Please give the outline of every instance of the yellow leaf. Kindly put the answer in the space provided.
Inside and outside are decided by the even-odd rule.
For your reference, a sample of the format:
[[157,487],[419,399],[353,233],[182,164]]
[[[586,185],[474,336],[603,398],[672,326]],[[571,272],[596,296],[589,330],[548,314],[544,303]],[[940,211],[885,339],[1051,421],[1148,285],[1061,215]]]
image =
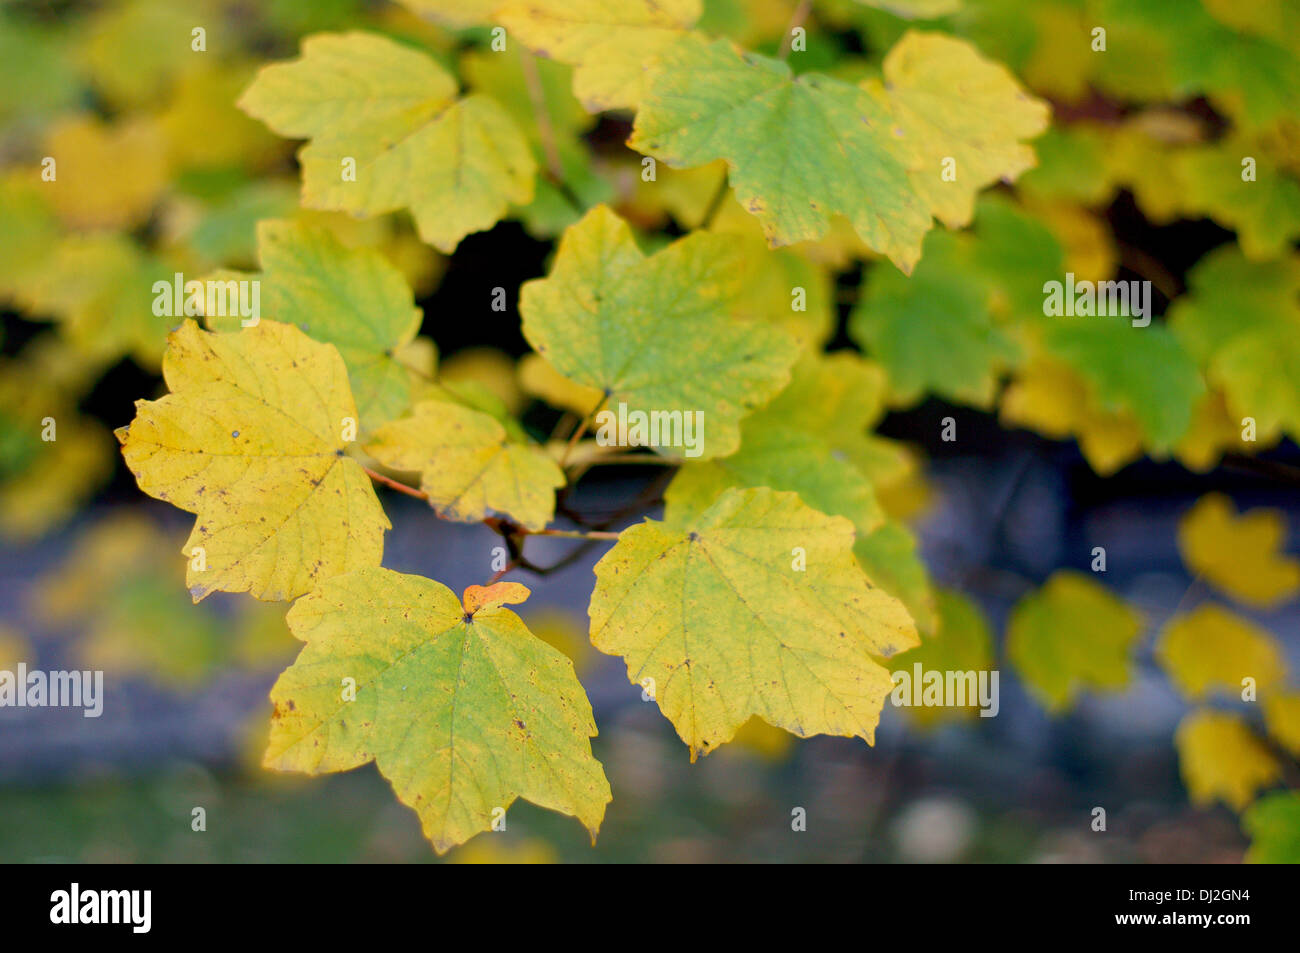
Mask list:
[[0,670],[13,672],[19,662],[26,663],[30,668],[34,663],[34,657],[30,643],[18,630],[7,624],[0,623]]
[[1236,696],[1242,692],[1244,679],[1251,678],[1260,691],[1267,691],[1285,678],[1285,662],[1278,646],[1270,633],[1218,605],[1204,604],[1189,613],[1171,619],[1167,624],[1155,654],[1179,689],[1190,698],[1199,700],[1217,690]]
[[196,602],[213,591],[248,591],[263,600],[286,600],[304,594],[328,576],[380,563],[383,531],[391,527],[361,466],[346,456],[348,420],[355,424],[357,414],[343,362],[335,347],[314,342],[295,327],[266,320],[232,335],[203,332],[190,320],[171,336],[162,369],[171,393],[157,401],[138,401],[135,421],[117,431],[125,460],[144,492],[198,515],[184,551],[203,550],[202,568],[191,558],[186,583]]
[[1269,735],[1290,754],[1300,757],[1300,693],[1267,695],[1263,700],[1263,707],[1265,722]]
[[704,513],[684,524],[648,520],[623,531],[617,544],[595,567],[597,580],[589,608],[592,642],[599,651],[625,657],[630,682],[647,687],[695,758],[728,741],[754,714],[801,737],[819,734],[860,737],[872,743],[882,704],[894,686],[887,671],[872,658],[887,657],[918,643],[914,624],[901,602],[872,587],[853,557],[853,524],[841,517],[828,517],[809,508],[793,493],[731,488]]
[[489,516],[507,515],[531,530],[543,529],[554,514],[555,490],[566,482],[562,471],[540,448],[511,440],[501,423],[487,414],[449,402],[425,401],[415,407],[411,416],[381,426],[364,449],[387,467],[421,473],[421,487],[442,517],[475,523]]
[[647,66],[657,55],[685,33],[701,14],[701,0],[508,0],[494,16],[510,34],[535,52],[575,66],[574,93],[590,112],[637,107],[645,90]]
[[1207,710],[1200,710],[1187,715],[1180,724],[1175,737],[1183,779],[1193,803],[1205,807],[1220,799],[1238,812],[1252,801],[1260,789],[1276,782],[1281,776],[1281,765],[1243,721],[1235,715]]
[[584,416],[591,412],[603,399],[603,394],[599,389],[578,384],[561,375],[545,358],[535,352],[530,352],[521,358],[517,366],[518,386],[526,393],[540,399],[553,406]]
[[1285,515],[1279,510],[1258,509],[1238,515],[1229,497],[1215,493],[1203,497],[1180,522],[1178,537],[1180,550],[1189,569],[1233,597],[1251,606],[1267,608],[1292,599],[1300,588],[1300,560],[1281,553],[1286,537]]
[[[1034,138],[1047,129],[1050,113],[1047,104],[1027,93],[1007,68],[983,57],[971,43],[942,34],[910,31],[888,53],[882,67],[887,98],[909,158],[909,173],[914,189],[926,201],[936,217],[950,228],[966,226],[973,218],[975,194],[998,180],[1012,181],[1036,163],[1033,149],[1019,140]],[[944,176],[944,163],[952,159],[952,176]]]
[[68,117],[48,130],[44,152],[55,159],[57,178],[48,186],[51,202],[64,221],[77,228],[132,228],[146,220],[169,181],[168,143],[156,121],[139,116],[111,125],[91,116]]

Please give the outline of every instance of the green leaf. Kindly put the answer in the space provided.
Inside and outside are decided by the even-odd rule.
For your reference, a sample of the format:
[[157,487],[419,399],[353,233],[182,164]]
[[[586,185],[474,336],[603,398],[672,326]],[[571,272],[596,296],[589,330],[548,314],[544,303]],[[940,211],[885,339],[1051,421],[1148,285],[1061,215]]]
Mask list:
[[[648,257],[642,256],[626,223],[604,206],[598,206],[564,233],[549,277],[524,283],[520,297],[523,331],[530,344],[569,380],[607,393],[609,408],[626,403],[628,412],[702,412],[704,429],[701,452],[705,458],[729,454],[739,446],[738,420],[770,399],[787,382],[797,349],[787,334],[770,324],[735,320],[745,287],[738,250],[725,236],[697,232]],[[662,445],[654,448],[663,455],[684,456],[683,447]]]
[[[877,368],[848,351],[827,356],[809,355],[794,367],[792,383],[767,406],[741,422],[741,449],[729,456],[701,462],[686,462],[664,493],[670,520],[703,513],[726,488],[767,486],[776,490],[797,492],[805,503],[822,513],[847,517],[860,533],[869,533],[883,522],[884,516],[868,478],[835,447],[863,434],[870,411],[872,387],[879,393],[881,380]],[[836,404],[845,398],[856,399],[857,406]]]
[[385,465],[400,470],[420,472],[421,489],[429,495],[429,502],[443,517],[466,522],[477,522],[489,516],[508,516],[530,529],[540,530],[553,518],[556,489],[566,484],[563,472],[540,448],[511,440],[504,426],[490,415],[452,403],[428,401],[418,404],[410,417],[388,423],[379,429],[364,449]]
[[[491,228],[512,205],[531,202],[536,165],[525,137],[509,114],[492,98],[477,93],[457,100],[455,80],[427,55],[381,36],[351,31],[343,34],[320,34],[304,39],[299,60],[265,67],[240,99],[239,107],[283,136],[312,139],[298,154],[303,173],[303,204],[309,207],[372,215],[410,208],[422,239],[449,254],[466,234]],[[355,182],[344,177],[346,159],[355,161]]]
[[296,662],[279,677],[270,695],[275,706],[265,766],[313,774],[349,770],[374,761],[402,801],[416,810],[426,837],[441,854],[491,826],[517,797],[578,818],[595,838],[611,795],[601,764],[592,756],[589,739],[597,733],[588,701],[567,657],[533,635],[517,615],[492,598],[474,612],[441,583],[376,567],[331,579],[291,608],[287,621],[295,636],[306,643]]
[[1245,857],[1246,863],[1273,864],[1300,864],[1300,791],[1292,790],[1272,793],[1261,798],[1242,814],[1242,826],[1251,838],[1251,845]]
[[1249,262],[1237,247],[1229,245],[1206,256],[1188,276],[1189,293],[1179,298],[1170,309],[1169,325],[1204,368],[1209,382],[1222,390],[1230,413],[1235,419],[1254,418],[1257,440],[1267,443],[1283,431],[1300,437],[1300,302],[1300,260],[1293,256],[1270,262]]
[[[993,636],[981,608],[966,596],[953,590],[939,589],[934,593],[937,610],[936,624],[922,635],[920,646],[893,658],[893,669],[908,673],[910,686],[917,683],[915,666],[920,665],[920,672],[985,672],[994,668]],[[955,719],[975,717],[979,709],[978,695],[966,698],[969,704],[963,707],[935,706],[908,706],[903,709],[912,720],[926,728]]]
[[710,43],[690,35],[665,51],[639,110],[629,145],[676,168],[702,165],[720,158],[730,165],[730,183],[743,207],[758,217],[772,247],[824,236],[832,213],[845,215],[868,246],[888,256],[901,269],[909,272],[920,255],[921,240],[931,224],[930,210],[908,181],[908,154],[890,131],[894,120],[885,102],[866,90],[816,73],[794,77],[785,62],[742,51],[726,39]]
[[[375,249],[346,249],[331,232],[292,221],[261,221],[256,228],[262,273],[243,279],[260,281],[261,312],[277,322],[294,324],[315,339],[335,346],[345,361],[364,430],[368,430],[404,412],[410,406],[410,372],[394,358],[394,352],[415,338],[423,317],[402,274]],[[206,317],[209,328],[220,331],[238,330],[242,317],[236,315]],[[213,276],[213,281],[243,277],[225,273]]]
[[740,203],[758,218],[772,247],[824,236],[832,213],[847,216],[861,239],[908,274],[920,256],[922,240],[935,214],[948,225],[965,224],[971,217],[975,192],[997,179],[1011,180],[1033,164],[1033,151],[1018,141],[1044,131],[1048,117],[1045,105],[1024,93],[1006,69],[982,59],[967,43],[944,36],[909,32],[886,57],[883,83],[872,81],[859,87],[812,72],[795,77],[785,62],[743,52],[725,39],[708,44],[694,35],[680,41],[661,55],[638,114],[629,145],[677,167],[700,165],[721,158],[730,165],[730,181]]
[[625,657],[629,678],[652,694],[694,756],[726,743],[753,714],[804,738],[818,733],[873,739],[882,703],[893,687],[889,673],[873,660],[918,644],[914,624],[900,602],[871,586],[852,556],[853,528],[846,519],[821,515],[800,502],[796,495],[760,488],[727,490],[709,510],[687,523],[646,521],[622,532],[618,544],[595,566],[597,580],[590,607],[592,642],[600,651]]
[[1006,652],[1030,690],[1053,712],[1070,708],[1079,692],[1085,688],[1114,690],[1125,686],[1131,677],[1131,651],[1142,629],[1142,619],[1135,610],[1083,573],[1063,569],[1053,574],[1040,590],[1025,596],[1013,608],[1007,629]]
[[926,254],[910,278],[885,268],[872,269],[863,294],[850,317],[849,332],[886,369],[895,402],[912,404],[929,392],[981,407],[991,406],[1001,371],[1017,362],[1020,352],[1014,340],[995,325],[986,287],[972,278],[959,237],[938,231],[926,239]]
[[1195,406],[1206,390],[1194,360],[1180,340],[1162,324],[1134,327],[1126,317],[1062,317],[1044,333],[1043,348],[1075,369],[1089,384],[1103,411],[1130,411],[1141,425],[1151,447],[1166,452],[1189,431]]

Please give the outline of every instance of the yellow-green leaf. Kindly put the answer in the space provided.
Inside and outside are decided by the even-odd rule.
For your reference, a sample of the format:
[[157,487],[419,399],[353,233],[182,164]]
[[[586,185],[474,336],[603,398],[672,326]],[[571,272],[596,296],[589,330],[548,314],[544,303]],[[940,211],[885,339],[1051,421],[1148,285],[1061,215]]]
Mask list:
[[1286,555],[1281,550],[1286,541],[1287,531],[1284,513],[1278,510],[1257,509],[1238,515],[1230,499],[1222,494],[1214,493],[1203,496],[1179,523],[1178,540],[1183,559],[1191,571],[1240,601],[1255,607],[1268,608],[1293,598],[1300,589],[1300,559]]
[[848,520],[816,513],[792,494],[757,488],[727,490],[708,511],[688,523],[646,521],[623,532],[617,545],[595,566],[597,580],[590,607],[592,642],[600,651],[625,657],[629,678],[652,694],[694,756],[726,743],[753,714],[802,737],[820,734],[861,737],[872,743],[882,703],[893,687],[890,675],[872,656],[886,657],[917,644],[916,628],[903,605],[869,583],[852,555],[853,529]]
[[403,802],[417,811],[425,835],[440,854],[485,830],[519,797],[578,818],[595,838],[611,795],[601,764],[592,756],[589,739],[597,733],[588,700],[567,657],[534,636],[512,610],[490,603],[470,615],[452,591],[436,581],[375,567],[331,579],[294,605],[287,616],[292,633],[306,643],[296,662],[280,676],[270,694],[275,706],[265,766],[314,774],[347,770],[374,761]]
[[[412,301],[412,293],[400,271],[374,249],[347,249],[330,231],[291,221],[260,221],[257,229],[261,274],[243,278],[259,281],[261,313],[278,322],[295,324],[314,339],[334,345],[343,357],[364,427],[368,430],[404,412],[410,405],[410,373],[393,354],[415,338],[423,317]],[[244,319],[237,313],[224,316],[208,315],[206,321],[213,330],[235,331]]]
[[[536,165],[527,141],[510,115],[490,97],[474,94],[457,100],[455,80],[427,55],[382,36],[353,32],[344,34],[320,34],[304,39],[299,60],[266,66],[243,95],[238,105],[281,135],[312,140],[298,155],[303,174],[303,202],[308,207],[374,215],[409,207],[424,240],[449,254],[466,234],[491,228],[512,205],[532,200]],[[354,163],[355,178],[346,175]]]
[[[738,253],[726,236],[695,232],[646,258],[637,247],[628,225],[605,206],[598,206],[564,233],[549,277],[525,283],[520,296],[523,330],[530,344],[569,380],[605,392],[612,413],[623,403],[628,412],[680,412],[684,438],[686,414],[702,414],[703,430],[698,449],[704,458],[729,454],[739,446],[738,420],[767,401],[789,381],[789,369],[798,352],[788,334],[766,323],[735,319],[744,288]],[[682,457],[692,448],[663,440],[654,449],[665,455]]]
[[399,470],[419,472],[421,489],[428,495],[430,504],[445,518],[475,523],[489,516],[508,516],[530,529],[542,529],[554,515],[555,490],[566,482],[562,470],[540,448],[511,440],[504,426],[492,416],[454,403],[427,401],[417,404],[411,416],[388,423],[377,430],[365,449],[383,464]]
[[264,601],[296,598],[330,576],[380,563],[383,533],[390,525],[360,464],[346,456],[345,432],[357,415],[342,359],[334,348],[311,340],[295,327],[265,320],[234,335],[203,332],[190,320],[170,336],[162,370],[171,393],[156,401],[137,401],[134,422],[116,432],[127,464],[143,491],[198,516],[184,550],[191,558],[185,579],[196,602],[213,591],[249,592]]
[[1131,652],[1143,626],[1137,611],[1086,575],[1066,569],[1053,574],[1041,589],[1022,598],[1012,611],[1007,630],[1006,653],[1030,689],[1050,710],[1059,711],[1072,705],[1081,689],[1120,689],[1129,683],[1131,672]]

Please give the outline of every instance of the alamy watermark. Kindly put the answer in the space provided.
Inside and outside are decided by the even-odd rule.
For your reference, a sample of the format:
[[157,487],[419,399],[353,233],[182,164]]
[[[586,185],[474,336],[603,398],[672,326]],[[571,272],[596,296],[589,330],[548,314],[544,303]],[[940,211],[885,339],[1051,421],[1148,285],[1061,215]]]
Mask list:
[[199,316],[216,317],[239,316],[243,327],[254,327],[260,322],[260,279],[232,279],[185,280],[183,273],[176,272],[172,281],[160,280],[153,284],[153,315],[161,317]]
[[82,708],[85,718],[99,718],[103,711],[103,671],[28,671],[26,663],[19,663],[16,671],[0,670],[0,707],[32,708],[47,707]]
[[1044,299],[1043,313],[1048,316],[1109,316],[1130,317],[1133,327],[1147,327],[1151,320],[1151,281],[1106,281],[1076,280],[1074,273],[1068,272],[1065,281],[1048,281],[1043,286]]
[[681,448],[686,457],[698,457],[702,454],[704,411],[651,411],[635,410],[629,411],[625,403],[619,402],[616,411],[608,409],[600,411],[595,418],[597,424],[596,443],[602,446]]
[[895,687],[890,696],[894,705],[901,707],[942,707],[955,708],[978,707],[980,717],[995,717],[1000,709],[999,670],[962,671],[954,670],[924,670],[920,662],[913,664],[912,671],[900,670],[890,673]]

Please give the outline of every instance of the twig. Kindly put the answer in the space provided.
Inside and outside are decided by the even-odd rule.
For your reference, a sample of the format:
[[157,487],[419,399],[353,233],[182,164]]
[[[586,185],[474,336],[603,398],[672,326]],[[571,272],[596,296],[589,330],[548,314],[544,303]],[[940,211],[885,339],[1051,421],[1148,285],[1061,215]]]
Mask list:
[[698,228],[702,231],[708,230],[721,209],[723,202],[728,191],[729,181],[729,171],[724,167],[720,181],[703,214]]
[[785,32],[779,54],[779,59],[783,61],[787,59],[791,51],[793,35],[794,30],[802,26],[811,11],[812,5],[812,0],[801,0],[790,20]]

